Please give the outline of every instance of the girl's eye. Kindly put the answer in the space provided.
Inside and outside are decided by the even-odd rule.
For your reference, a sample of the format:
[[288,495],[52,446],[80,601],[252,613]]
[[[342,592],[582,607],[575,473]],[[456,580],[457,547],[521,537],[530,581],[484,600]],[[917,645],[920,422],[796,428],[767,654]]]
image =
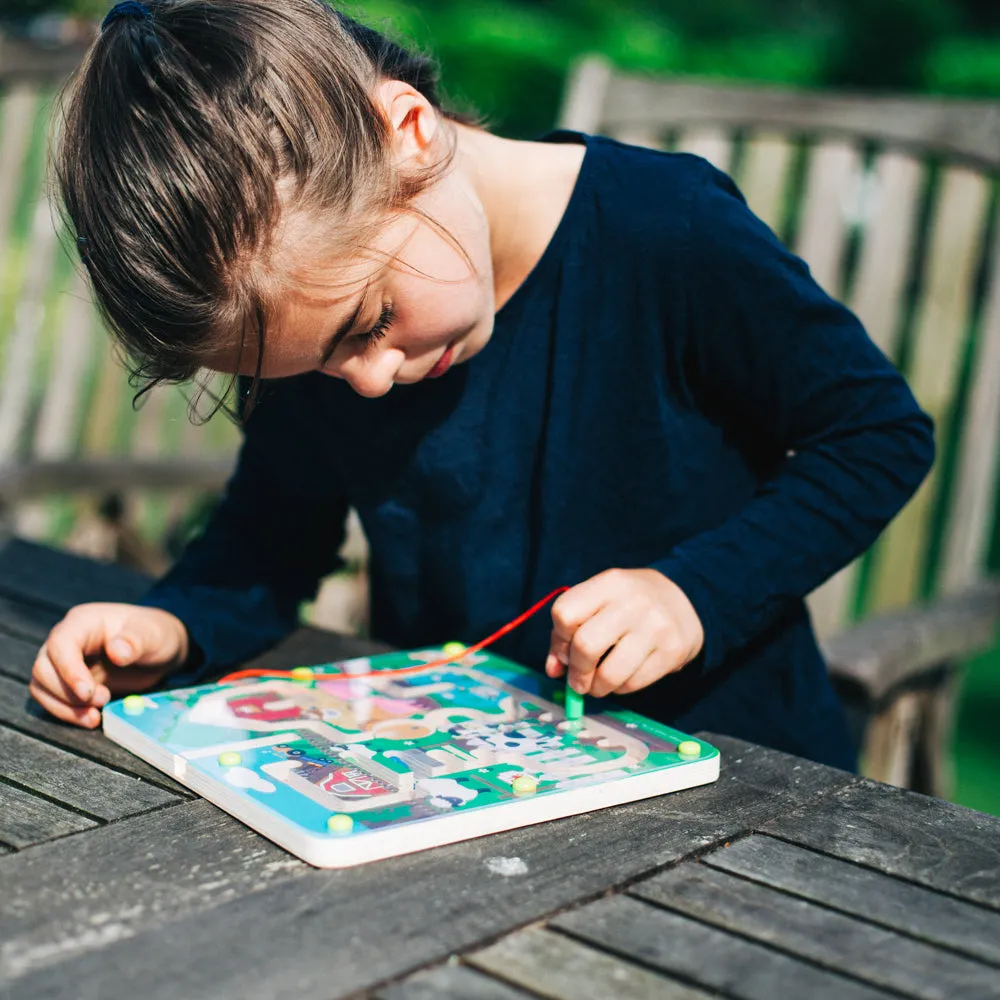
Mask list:
[[395,317],[393,307],[387,303],[383,308],[378,320],[369,331],[356,335],[351,338],[361,349],[367,349],[383,338],[390,327]]

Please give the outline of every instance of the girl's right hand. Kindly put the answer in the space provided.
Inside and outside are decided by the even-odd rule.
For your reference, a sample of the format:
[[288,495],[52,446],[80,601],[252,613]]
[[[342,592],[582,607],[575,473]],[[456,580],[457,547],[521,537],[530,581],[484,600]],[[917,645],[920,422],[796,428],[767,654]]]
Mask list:
[[101,722],[100,710],[111,698],[147,690],[185,663],[190,648],[186,627],[176,616],[159,609],[118,603],[89,603],[74,607],[51,631],[36,657],[29,690],[39,704],[57,718],[86,728],[96,728]]

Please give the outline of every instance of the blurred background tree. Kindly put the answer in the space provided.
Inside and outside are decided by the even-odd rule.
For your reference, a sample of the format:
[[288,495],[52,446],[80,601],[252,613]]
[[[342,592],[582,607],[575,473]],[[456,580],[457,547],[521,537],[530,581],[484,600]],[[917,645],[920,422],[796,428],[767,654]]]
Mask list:
[[[601,51],[621,67],[643,71],[812,86],[1000,96],[1000,0],[697,0],[624,0],[616,4],[584,0],[372,0],[342,5],[347,12],[434,53],[442,61],[445,89],[456,103],[475,106],[503,134],[532,137],[552,126],[569,64],[581,51]],[[0,0],[0,20],[12,30],[32,31],[31,22],[39,16],[65,14],[96,20],[111,7],[107,0]],[[53,32],[51,16],[34,28],[35,35]]]

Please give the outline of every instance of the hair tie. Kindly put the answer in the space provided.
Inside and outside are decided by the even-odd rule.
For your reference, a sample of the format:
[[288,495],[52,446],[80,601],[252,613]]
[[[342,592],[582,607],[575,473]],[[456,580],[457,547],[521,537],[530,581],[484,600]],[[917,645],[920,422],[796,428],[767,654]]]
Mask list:
[[105,30],[112,22],[122,17],[130,15],[152,21],[152,13],[146,5],[135,0],[125,0],[118,3],[109,11],[101,25],[101,31]]

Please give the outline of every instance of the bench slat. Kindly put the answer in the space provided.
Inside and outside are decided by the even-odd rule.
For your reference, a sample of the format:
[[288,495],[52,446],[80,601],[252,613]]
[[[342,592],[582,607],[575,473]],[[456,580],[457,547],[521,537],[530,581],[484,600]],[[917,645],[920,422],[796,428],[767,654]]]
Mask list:
[[979,261],[989,185],[984,176],[959,168],[945,171],[932,225],[925,284],[920,301],[914,347],[908,377],[916,398],[937,423],[938,461],[919,491],[888,529],[875,551],[870,607],[876,611],[901,607],[919,598],[929,550],[933,510],[940,486],[940,472],[969,325],[975,270]]
[[940,588],[945,592],[953,592],[971,583],[982,575],[991,530],[996,514],[998,463],[1000,459],[1000,223],[994,233],[991,280],[973,362],[971,390],[954,481],[955,501],[946,523]]
[[761,132],[752,136],[747,143],[743,165],[739,175],[739,186],[751,210],[771,228],[780,235],[785,194],[788,183],[794,148],[786,135]]
[[728,172],[732,163],[733,149],[732,138],[722,129],[687,129],[681,133],[675,147],[678,151],[691,153],[702,157],[724,172]]

